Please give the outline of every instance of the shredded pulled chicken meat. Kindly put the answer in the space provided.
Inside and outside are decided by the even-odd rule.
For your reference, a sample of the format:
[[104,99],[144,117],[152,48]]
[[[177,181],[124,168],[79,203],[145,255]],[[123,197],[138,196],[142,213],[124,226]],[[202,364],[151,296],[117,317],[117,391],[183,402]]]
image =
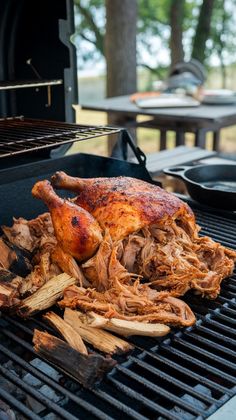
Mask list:
[[21,217],[17,219],[13,218],[13,227],[2,226],[2,229],[7,238],[8,238],[9,242],[19,247],[27,250],[33,252],[37,249],[44,248],[50,246],[50,244],[54,245],[56,241],[54,234],[54,230],[52,224],[50,213],[44,213],[36,218],[31,220],[27,220]]
[[94,256],[80,266],[71,255],[67,254],[59,246],[55,237],[50,214],[46,213],[30,221],[21,218],[15,220],[11,228],[2,227],[5,234],[10,242],[31,252],[32,258],[33,270],[24,280],[19,291],[21,296],[33,293],[53,276],[63,271],[77,278],[79,286],[72,286],[65,290],[63,300],[59,303],[63,307],[79,308],[85,311],[92,310],[106,317],[114,317],[122,319],[151,322],[161,322],[172,325],[187,326],[192,325],[195,321],[195,317],[188,305],[176,298],[183,295],[190,289],[203,296],[214,298],[219,294],[221,281],[232,273],[236,256],[236,252],[226,248],[208,237],[200,237],[198,226],[183,218],[178,217],[166,218],[158,223],[148,225],[120,240],[112,240],[108,228],[105,232],[103,240]]
[[168,291],[171,296],[179,296],[183,295],[190,289],[194,289],[196,293],[214,299],[219,294],[221,281],[233,272],[234,264],[236,257],[236,252],[227,248],[207,237],[199,237],[197,227],[195,231],[190,230],[187,225],[183,224],[178,220],[174,220],[169,224],[159,226],[155,225],[145,228],[122,241],[122,246],[123,250],[121,258],[122,263],[128,270],[144,277],[149,280],[152,286],[160,291],[163,290]]
[[15,219],[14,217],[12,227],[3,226],[2,229],[9,242],[31,252],[33,269],[29,275],[23,279],[19,292],[22,297],[33,293],[47,282],[51,278],[59,274],[63,271],[77,279],[80,285],[86,284],[86,281],[77,263],[71,255],[65,253],[62,249],[58,247],[56,238],[55,236],[50,213],[45,213],[32,220],[27,220],[23,218]]
[[[175,220],[165,225],[153,225],[130,235],[122,241],[112,241],[108,230],[95,256],[82,265],[83,273],[90,282],[92,287],[87,289],[71,286],[65,291],[63,300],[60,304],[64,307],[79,308],[85,311],[93,310],[106,317],[115,317],[126,319],[153,322],[160,322],[184,326],[194,324],[195,317],[187,305],[175,297],[183,295],[190,289],[194,289],[197,293],[214,299],[220,291],[220,284],[223,278],[232,273],[236,256],[236,252],[226,248],[207,237],[198,237],[198,226],[194,231],[179,221]],[[148,283],[143,283],[144,278],[148,279]]]
[[33,293],[52,277],[62,272],[61,271],[57,264],[55,264],[51,258],[51,253],[56,245],[56,239],[54,235],[54,230],[52,225],[50,213],[45,213],[32,220],[27,220],[23,218],[15,219],[14,217],[12,227],[3,226],[2,229],[9,242],[21,248],[25,249],[31,253],[31,260],[33,267],[33,269],[29,275],[23,279],[22,284],[19,290],[20,295],[23,296]]
[[188,290],[193,289],[197,293],[213,299],[219,294],[221,280],[232,273],[236,256],[236,252],[226,248],[207,237],[199,237],[198,232],[198,226],[194,232],[187,225],[181,224],[180,220],[172,220],[171,223],[159,226],[153,225],[144,228],[135,234],[131,234],[122,241],[117,241],[113,243],[108,233],[104,236],[104,240],[95,256],[82,265],[85,275],[99,292],[112,287],[115,277],[123,283],[129,282],[136,276],[147,279],[151,287],[159,291],[166,291],[171,296],[177,297],[185,294]]
[[113,282],[113,286],[109,289],[103,292],[99,292],[94,289],[75,286],[71,286],[64,291],[64,299],[58,304],[62,307],[69,307],[73,309],[79,308],[85,311],[94,311],[108,318],[116,318],[134,321],[147,322],[159,322],[179,326],[191,326],[195,321],[195,317],[188,305],[184,302],[171,296],[166,292],[158,292],[152,289],[147,285],[141,284],[139,280],[134,281],[133,285],[123,284],[116,277]]

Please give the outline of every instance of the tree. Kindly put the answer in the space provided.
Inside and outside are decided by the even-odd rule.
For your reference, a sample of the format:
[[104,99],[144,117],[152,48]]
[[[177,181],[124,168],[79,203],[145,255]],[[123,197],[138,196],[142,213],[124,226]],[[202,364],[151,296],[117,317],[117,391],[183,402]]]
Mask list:
[[[105,47],[105,51],[107,71],[107,96],[110,97],[130,94],[136,92],[137,88],[137,84],[136,69],[137,65],[136,60],[136,33],[137,11],[137,0],[106,0],[106,26]],[[111,125],[119,125],[119,118],[114,114],[109,113],[108,116],[108,123]],[[108,147],[108,153],[110,154],[115,143],[110,141]]]
[[[174,65],[177,61],[188,60],[194,58],[208,66],[213,54],[219,58],[225,79],[225,68],[226,58],[231,61],[236,47],[236,24],[235,11],[236,0],[137,0],[138,6],[137,43],[137,64],[146,68],[156,77],[164,78],[170,64]],[[101,60],[101,56],[105,59],[104,41],[105,31],[105,0],[74,0],[77,12],[76,28],[79,44],[78,53],[82,60]],[[83,40],[87,40],[91,48],[82,49]],[[132,1],[125,1],[128,13]],[[125,0],[120,0],[120,8]]]
[[171,29],[170,40],[171,63],[172,68],[175,64],[184,60],[183,39],[183,32],[184,10],[184,0],[171,0],[170,13],[170,25]]
[[[79,67],[83,67],[84,63],[88,60],[93,62],[100,61],[105,54],[104,49],[105,23],[105,11],[104,0],[74,0],[75,10],[75,33],[74,38],[77,38],[78,46]],[[84,48],[83,50],[84,40],[90,48]]]
[[107,67],[107,97],[129,94],[137,91],[136,82],[136,33],[137,11],[137,0],[106,0],[106,25],[105,48],[105,52]]
[[203,0],[201,6],[199,15],[198,22],[196,29],[194,40],[193,42],[192,57],[203,63],[205,62],[206,54],[206,41],[210,38],[211,26],[211,20],[213,12],[214,0]]
[[[97,51],[100,59],[101,55],[106,58],[107,72],[107,95],[112,96],[132,93],[137,90],[136,81],[136,69],[137,65],[136,58],[136,34],[137,12],[137,0],[106,0],[105,2],[101,0],[74,0],[75,2],[77,20],[76,25],[77,34],[80,40],[85,40],[96,48],[93,50],[82,52],[81,58],[88,59]],[[81,53],[79,48],[79,54]]]
[[[236,5],[236,0],[231,0],[230,2],[225,0],[215,0],[215,4],[214,13],[212,18],[211,33],[212,42],[211,49],[211,53],[216,55],[219,59],[221,69],[222,83],[222,87],[225,88],[226,86],[227,67],[227,62],[229,62],[229,57],[235,57],[236,43],[235,31],[236,23],[236,17],[234,12]],[[207,52],[209,51],[207,48]]]

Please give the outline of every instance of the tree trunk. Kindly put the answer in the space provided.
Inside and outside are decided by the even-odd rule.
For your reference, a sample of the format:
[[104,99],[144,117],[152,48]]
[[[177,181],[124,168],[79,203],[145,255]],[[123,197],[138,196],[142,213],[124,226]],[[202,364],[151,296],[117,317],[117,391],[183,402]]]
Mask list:
[[184,0],[171,0],[170,11],[170,23],[171,31],[170,40],[171,62],[171,68],[173,68],[175,64],[184,60],[184,54],[182,41],[183,35],[183,30],[184,8]]
[[106,25],[105,48],[105,53],[107,65],[107,96],[109,97],[130,94],[136,92],[136,35],[137,13],[137,0],[106,0],[106,14],[107,20]]
[[220,32],[218,42],[219,44],[218,53],[220,61],[221,72],[222,80],[222,88],[226,89],[226,76],[227,76],[226,72],[226,68],[224,60],[224,52],[226,45],[225,39],[227,39],[227,13],[225,10],[225,1],[223,0],[222,3],[223,12],[221,15],[222,23],[221,34]]
[[[106,0],[106,24],[105,47],[105,52],[107,71],[107,97],[126,95],[136,92],[137,88],[136,65],[136,36],[137,14],[137,0]],[[121,121],[119,115],[112,113],[108,113],[108,123],[111,125],[123,126],[124,121]],[[108,148],[108,152],[110,156],[115,142],[109,141]],[[134,137],[135,133],[131,132],[132,136]]]
[[226,66],[225,66],[223,58],[221,60],[221,68],[222,84],[222,88],[225,89],[226,89],[227,86],[226,85],[227,76],[226,71]]
[[202,63],[204,63],[205,57],[205,47],[207,39],[209,38],[211,26],[211,20],[213,9],[214,4],[214,0],[203,0],[202,5],[200,11],[198,22],[194,39],[193,46],[192,54],[192,58],[196,59]]

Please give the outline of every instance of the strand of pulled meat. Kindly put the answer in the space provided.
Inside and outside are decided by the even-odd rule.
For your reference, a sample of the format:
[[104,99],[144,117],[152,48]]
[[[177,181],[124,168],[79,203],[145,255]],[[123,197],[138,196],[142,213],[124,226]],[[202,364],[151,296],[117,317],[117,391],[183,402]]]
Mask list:
[[119,260],[121,258],[122,248],[122,243],[121,241],[114,243],[112,241],[110,235],[106,230],[104,238],[98,250],[94,256],[81,266],[84,274],[86,278],[90,281],[91,285],[99,291],[105,291],[111,288],[113,284],[113,279],[118,278],[121,282],[126,283],[133,282],[133,279],[138,278],[143,276],[134,273],[130,273]]
[[29,221],[23,218],[15,219],[12,227],[2,227],[4,233],[10,242],[11,243],[25,249],[30,252],[32,257],[31,261],[34,269],[31,272],[26,278],[22,278],[22,283],[19,289],[19,293],[22,297],[33,293],[46,283],[51,278],[59,274],[63,271],[77,279],[80,285],[88,285],[75,259],[70,255],[66,253],[57,245],[57,241],[55,237],[50,213],[45,213]]
[[123,250],[121,261],[124,267],[131,271],[149,279],[150,283],[158,290],[166,290],[173,296],[179,296],[183,295],[190,289],[195,289],[197,293],[210,298],[216,298],[220,291],[220,286],[222,279],[232,274],[236,257],[236,252],[228,249],[217,243],[208,237],[198,237],[198,229],[194,232],[189,231],[188,227],[183,224],[178,227],[178,221],[173,221],[168,225],[159,227],[158,225],[152,226],[132,235],[123,241]]
[[197,225],[195,231],[189,229],[188,225],[182,223],[180,227],[177,220],[168,224],[159,226],[153,225],[129,236],[124,240],[113,243],[107,231],[95,256],[82,265],[83,272],[97,291],[104,291],[112,287],[114,276],[127,285],[132,283],[136,275],[148,279],[150,285],[160,291],[164,290],[174,297],[182,296],[190,289],[194,289],[196,293],[212,298],[216,298],[220,291],[221,280],[232,273],[236,256],[236,252],[228,249],[217,243],[208,237],[199,237]]
[[178,299],[171,297],[165,292],[158,292],[152,289],[147,285],[141,284],[137,279],[132,285],[122,284],[116,277],[113,281],[113,287],[104,292],[99,292],[95,289],[72,286],[68,288],[64,291],[64,299],[58,303],[62,308],[67,307],[74,309],[78,308],[84,311],[94,311],[108,318],[116,318],[134,321],[147,322],[161,322],[167,324],[183,326],[191,326],[195,321],[195,317],[191,310],[186,303]]

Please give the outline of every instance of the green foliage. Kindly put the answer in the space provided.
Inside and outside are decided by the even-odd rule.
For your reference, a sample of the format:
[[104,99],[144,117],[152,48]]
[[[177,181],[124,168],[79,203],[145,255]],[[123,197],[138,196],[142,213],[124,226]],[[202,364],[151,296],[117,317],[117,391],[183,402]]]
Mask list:
[[169,25],[169,16],[170,0],[138,0],[139,16],[139,31],[143,33],[150,30],[154,34],[160,34],[161,25]]
[[236,0],[231,0],[230,2],[225,0],[215,0],[215,4],[214,13],[212,18],[211,31],[211,48],[207,48],[207,57],[209,58],[210,54],[214,51],[219,57],[223,54],[235,54],[236,46],[236,16],[235,14]]
[[[85,61],[93,58],[95,61],[100,59],[104,54],[104,45],[105,23],[105,9],[104,0],[74,0],[75,8],[75,32],[74,41],[78,46],[78,55],[80,61]],[[90,48],[80,48],[83,40],[88,42],[90,44]]]
[[[163,77],[170,61],[168,57],[170,30],[170,12],[171,0],[137,0],[138,4],[139,15],[137,24],[138,56],[138,64],[149,69],[152,74],[159,77]],[[104,55],[105,13],[105,0],[74,0],[75,4],[76,20],[76,36],[80,60],[100,60]],[[235,12],[236,0],[214,0],[214,7],[211,22],[210,34],[205,46],[204,57],[205,55],[205,65],[208,65],[213,54],[218,57],[223,66],[226,59],[234,54],[236,47],[236,19]],[[183,31],[183,40],[185,59],[189,60],[191,56],[195,33],[198,22],[200,8],[203,0],[184,0]],[[83,39],[89,42],[90,48],[81,48]],[[163,50],[167,58],[163,60]],[[146,59],[149,55],[150,59]]]

